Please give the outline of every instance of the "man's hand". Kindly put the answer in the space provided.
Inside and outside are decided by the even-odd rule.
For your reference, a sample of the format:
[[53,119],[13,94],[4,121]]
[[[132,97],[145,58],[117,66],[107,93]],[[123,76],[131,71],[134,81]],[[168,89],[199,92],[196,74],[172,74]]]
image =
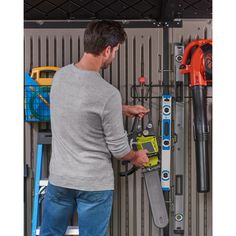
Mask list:
[[137,105],[132,105],[134,106],[128,105],[123,105],[122,108],[123,113],[127,116],[129,117],[133,117],[137,115],[141,118],[150,111],[150,110],[144,107],[145,106]]
[[149,159],[147,155],[148,152],[145,148],[144,150],[140,150],[135,152],[135,156],[134,157],[131,161],[132,164],[138,167],[143,167],[144,165],[148,163]]

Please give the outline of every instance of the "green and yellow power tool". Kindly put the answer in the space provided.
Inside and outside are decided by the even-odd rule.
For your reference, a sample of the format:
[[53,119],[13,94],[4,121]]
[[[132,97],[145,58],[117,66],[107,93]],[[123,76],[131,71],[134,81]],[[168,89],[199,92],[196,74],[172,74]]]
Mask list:
[[146,168],[152,168],[158,166],[159,162],[158,155],[158,148],[157,139],[155,135],[149,133],[145,134],[145,131],[148,131],[146,130],[144,130],[142,135],[141,135],[136,138],[137,142],[137,150],[147,149],[148,151],[149,162],[146,164],[145,165]]
[[[159,156],[158,150],[159,152],[158,146],[157,139],[154,133],[153,125],[151,120],[149,119],[148,123],[145,130],[142,130],[141,125],[141,117],[140,119],[137,115],[134,119],[133,125],[129,135],[128,136],[131,148],[136,151],[145,149],[148,150],[149,163],[145,164],[145,168],[151,169],[155,167],[158,167],[159,163],[158,154]],[[124,172],[120,172],[120,176],[127,176],[135,172],[138,168],[134,166],[129,170]],[[128,162],[123,160],[123,164],[127,164]]]

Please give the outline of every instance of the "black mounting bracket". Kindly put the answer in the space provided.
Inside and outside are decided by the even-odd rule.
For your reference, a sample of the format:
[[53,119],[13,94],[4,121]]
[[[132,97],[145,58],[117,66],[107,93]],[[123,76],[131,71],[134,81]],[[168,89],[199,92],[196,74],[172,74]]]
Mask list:
[[[125,28],[181,28],[182,26],[182,20],[178,19],[161,21],[155,20],[118,20],[123,26]],[[89,20],[83,20],[77,21],[79,20],[61,21],[48,21],[41,20],[37,21],[25,21],[24,23],[24,27],[25,29],[30,28],[42,28],[40,29],[46,28],[44,29],[51,28],[86,28],[87,24],[91,21]]]

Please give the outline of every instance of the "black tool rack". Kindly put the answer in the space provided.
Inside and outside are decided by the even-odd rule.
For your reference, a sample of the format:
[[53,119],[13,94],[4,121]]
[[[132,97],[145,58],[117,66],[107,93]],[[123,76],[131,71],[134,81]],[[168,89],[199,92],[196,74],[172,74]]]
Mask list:
[[[143,97],[140,95],[142,87],[142,85],[133,85],[130,88],[130,93],[132,98],[135,99],[141,100],[142,99],[146,100],[151,98],[151,99],[155,98],[156,99],[161,99],[162,97],[163,96],[157,95],[151,95],[150,97],[150,89],[156,88],[160,88],[159,93],[163,95],[163,91],[164,87],[167,87],[174,90],[175,91],[173,97],[174,99],[183,98],[192,98],[192,96],[184,96],[183,93],[183,88],[189,87],[188,84],[186,84],[182,85],[177,83],[175,84],[169,84],[165,85],[161,84],[147,84],[143,85],[144,86],[144,90],[146,90],[146,92]],[[212,87],[212,85],[210,84],[206,86],[208,87]],[[212,96],[207,96],[207,98],[212,98]],[[151,94],[154,94],[152,91]]]

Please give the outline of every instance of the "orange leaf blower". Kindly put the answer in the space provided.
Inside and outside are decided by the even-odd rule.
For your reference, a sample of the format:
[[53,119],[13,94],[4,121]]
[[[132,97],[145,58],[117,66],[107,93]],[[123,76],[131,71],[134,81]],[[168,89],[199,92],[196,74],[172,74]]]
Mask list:
[[[185,50],[180,68],[180,74],[190,74],[190,86],[192,90],[193,105],[194,119],[194,135],[196,151],[197,182],[197,192],[209,192],[210,188],[209,179],[209,167],[208,148],[209,128],[208,130],[207,119],[206,103],[207,91],[207,85],[212,82],[212,40],[196,40],[189,43],[185,49]],[[189,58],[191,57],[190,64],[186,64]]]

